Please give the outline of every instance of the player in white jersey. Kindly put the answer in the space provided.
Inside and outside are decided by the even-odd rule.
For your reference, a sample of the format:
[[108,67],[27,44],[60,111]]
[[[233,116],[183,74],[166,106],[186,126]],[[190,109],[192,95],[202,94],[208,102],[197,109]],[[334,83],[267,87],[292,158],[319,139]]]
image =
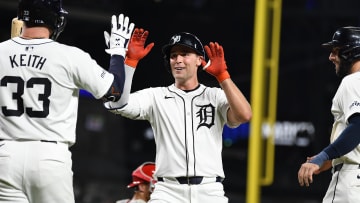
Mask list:
[[150,197],[151,194],[154,188],[154,184],[157,182],[154,179],[155,166],[155,162],[144,162],[144,163],[137,167],[132,173],[132,182],[126,187],[134,190],[134,192],[133,196],[129,199],[125,199],[116,201],[116,203],[145,203],[149,201]]
[[75,132],[78,108],[79,90],[84,89],[90,92],[95,98],[104,100],[119,101],[124,81],[120,73],[124,71],[124,61],[126,42],[130,37],[135,24],[129,24],[129,18],[119,15],[119,25],[113,25],[110,41],[110,48],[107,50],[111,55],[109,72],[102,68],[85,52],[78,48],[62,44],[55,41],[66,25],[66,16],[67,12],[63,9],[61,0],[19,0],[18,18],[24,21],[21,36],[0,43],[0,185],[0,202],[23,203],[74,203],[72,162],[69,147],[75,143]]
[[[250,105],[245,97],[231,79],[224,58],[223,47],[217,43],[210,42],[205,48],[210,63],[206,64],[204,47],[199,39],[193,34],[182,32],[172,36],[170,42],[162,48],[165,61],[175,80],[174,84],[164,87],[147,88],[130,94],[127,104],[122,107],[110,102],[105,105],[114,112],[131,119],[146,120],[151,124],[154,133],[156,145],[156,170],[155,175],[158,181],[152,194],[149,202],[153,203],[166,202],[187,203],[191,202],[222,203],[228,202],[228,198],[225,196],[222,181],[225,177],[222,162],[222,132],[225,124],[235,127],[250,120],[252,113]],[[144,46],[149,32],[143,29],[135,28],[129,43],[128,51],[125,60],[126,78],[123,96],[125,97],[130,91],[132,77],[138,62],[153,48],[154,42]],[[200,83],[197,76],[198,70],[203,65],[206,72],[214,76],[218,81],[221,87],[208,87]]]
[[340,27],[333,35],[332,41],[323,44],[323,46],[331,51],[329,60],[335,64],[335,69],[337,74],[342,80],[333,99],[331,110],[334,117],[334,121],[330,139],[331,144],[324,149],[317,155],[309,158],[307,162],[301,165],[298,174],[298,179],[301,186],[309,186],[313,181],[313,174],[317,174],[332,167],[332,179],[323,200],[324,203],[355,203],[360,202],[360,134],[360,61],[360,27],[348,27]]

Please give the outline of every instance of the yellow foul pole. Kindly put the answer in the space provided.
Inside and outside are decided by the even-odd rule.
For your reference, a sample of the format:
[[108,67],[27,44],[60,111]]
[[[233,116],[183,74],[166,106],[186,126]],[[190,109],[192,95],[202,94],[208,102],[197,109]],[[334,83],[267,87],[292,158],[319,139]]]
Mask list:
[[[255,7],[255,17],[254,32],[252,81],[251,86],[251,103],[253,111],[253,117],[250,124],[250,129],[247,183],[246,200],[247,203],[259,203],[261,194],[261,185],[270,185],[273,181],[274,159],[274,152],[275,148],[274,141],[274,126],[276,119],[277,87],[278,75],[279,48],[280,40],[281,8],[282,0],[257,0]],[[270,125],[272,132],[266,140],[267,145],[263,145],[262,126],[266,122]],[[266,147],[266,153],[262,150],[264,146]],[[267,155],[264,159],[263,154]],[[272,29],[272,32],[267,30]]]
[[254,41],[253,48],[252,72],[251,89],[251,103],[253,114],[250,124],[249,153],[248,158],[246,202],[249,203],[260,203],[260,191],[259,186],[261,174],[261,166],[260,162],[262,151],[261,146],[262,140],[261,136],[262,120],[263,116],[264,96],[263,92],[264,86],[264,78],[265,70],[264,72],[265,59],[265,32],[267,8],[267,0],[257,0],[255,7]]

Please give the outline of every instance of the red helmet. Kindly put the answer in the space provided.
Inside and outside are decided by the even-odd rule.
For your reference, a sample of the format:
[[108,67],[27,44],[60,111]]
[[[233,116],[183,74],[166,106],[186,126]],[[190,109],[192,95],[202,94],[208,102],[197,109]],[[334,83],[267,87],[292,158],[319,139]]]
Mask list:
[[130,188],[138,185],[142,183],[151,183],[154,181],[153,176],[153,175],[155,171],[155,163],[153,162],[145,162],[132,172],[132,182],[126,187]]

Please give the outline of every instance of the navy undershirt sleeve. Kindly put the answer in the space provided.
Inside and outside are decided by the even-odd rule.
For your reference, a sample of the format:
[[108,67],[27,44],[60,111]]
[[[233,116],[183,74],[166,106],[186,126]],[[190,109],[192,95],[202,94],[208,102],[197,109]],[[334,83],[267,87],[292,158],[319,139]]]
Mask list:
[[118,101],[120,98],[121,94],[122,94],[125,82],[125,74],[124,57],[119,55],[112,55],[110,61],[110,66],[108,71],[114,75],[114,79],[113,83],[106,96],[108,99],[112,98],[116,98],[112,101]]
[[337,158],[346,154],[353,150],[360,142],[360,114],[358,113],[353,115],[349,118],[349,124],[347,127],[339,136],[335,141],[323,150],[328,155],[330,160],[336,158]]
[[340,157],[348,153],[358,146],[360,142],[360,113],[357,113],[353,115],[347,120],[349,121],[349,125],[347,127],[339,136],[333,143],[328,146],[321,152],[312,160],[311,159],[310,163],[314,163],[319,165],[320,166],[322,165],[324,161],[329,160]]

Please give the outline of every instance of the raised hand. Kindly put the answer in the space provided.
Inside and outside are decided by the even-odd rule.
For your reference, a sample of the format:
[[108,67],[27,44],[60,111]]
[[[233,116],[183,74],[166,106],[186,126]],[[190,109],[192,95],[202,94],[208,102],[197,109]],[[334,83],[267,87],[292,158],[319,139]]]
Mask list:
[[129,26],[129,18],[124,16],[124,14],[120,14],[118,18],[118,20],[115,15],[112,16],[111,23],[111,34],[110,34],[106,31],[104,31],[104,35],[105,41],[106,44],[108,49],[104,50],[108,53],[112,55],[120,55],[124,57],[125,57],[126,51],[128,46],[129,40],[135,25],[136,24],[132,23],[131,22]]
[[210,42],[209,45],[204,46],[204,48],[209,58],[209,62],[208,60],[207,64],[205,60],[202,61],[203,69],[207,72],[215,77],[218,81],[220,83],[226,79],[230,78],[230,76],[227,70],[226,61],[225,63],[223,47],[216,42]]
[[125,60],[125,64],[135,68],[140,60],[144,57],[150,52],[154,45],[154,43],[153,42],[149,44],[145,47],[145,43],[149,34],[149,32],[148,31],[141,28],[135,28],[135,29],[131,37],[129,44],[128,49]]

